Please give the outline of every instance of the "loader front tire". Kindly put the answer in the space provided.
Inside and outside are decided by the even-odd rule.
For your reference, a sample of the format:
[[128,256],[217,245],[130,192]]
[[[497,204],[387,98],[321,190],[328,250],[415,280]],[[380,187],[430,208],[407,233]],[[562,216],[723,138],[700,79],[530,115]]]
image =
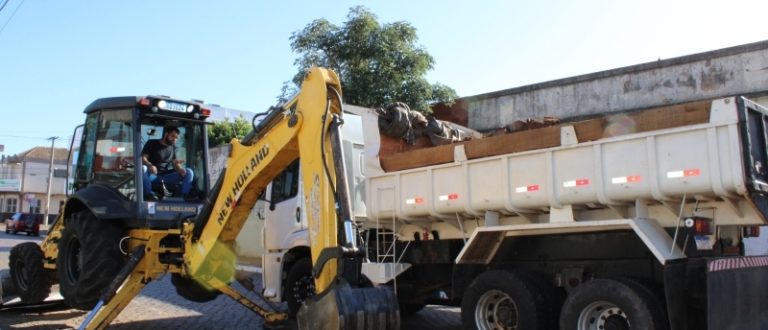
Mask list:
[[22,302],[26,304],[35,304],[43,302],[50,294],[52,283],[50,275],[43,267],[43,260],[44,256],[39,244],[32,242],[27,242],[17,245],[12,248],[9,256],[11,277],[17,292]]
[[115,222],[97,219],[90,211],[86,210],[73,214],[63,229],[62,236],[58,244],[59,254],[57,258],[57,267],[61,294],[68,305],[76,309],[89,310],[97,303],[102,293],[109,285],[125,264],[126,259],[119,246],[121,238],[125,235],[125,230]]

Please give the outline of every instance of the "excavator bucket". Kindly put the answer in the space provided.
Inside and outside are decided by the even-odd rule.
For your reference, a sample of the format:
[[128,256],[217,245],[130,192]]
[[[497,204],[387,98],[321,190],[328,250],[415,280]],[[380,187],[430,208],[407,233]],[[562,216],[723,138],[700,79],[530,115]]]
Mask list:
[[380,286],[365,288],[354,288],[345,281],[341,280],[320,295],[307,299],[297,314],[297,318],[299,329],[306,330],[310,329],[315,330],[357,329],[362,330],[396,330],[400,328],[400,319],[398,303],[393,290],[386,286]]

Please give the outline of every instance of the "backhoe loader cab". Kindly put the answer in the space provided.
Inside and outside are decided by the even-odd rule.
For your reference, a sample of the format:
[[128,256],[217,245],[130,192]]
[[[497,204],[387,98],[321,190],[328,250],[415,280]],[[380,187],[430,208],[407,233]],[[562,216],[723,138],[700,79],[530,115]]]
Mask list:
[[[126,228],[167,228],[178,227],[180,219],[195,216],[200,202],[208,191],[206,120],[210,114],[210,109],[197,102],[181,101],[159,96],[142,97],[115,97],[96,100],[85,109],[86,117],[85,124],[79,127],[74,140],[79,142],[79,148],[74,142],[72,159],[75,163],[71,176],[73,192],[66,209],[69,214],[85,208],[90,210],[97,219],[118,219]],[[144,170],[141,157],[142,147],[151,139],[162,139],[165,127],[177,127],[180,135],[174,147],[176,158],[184,163],[180,166],[191,170],[193,174],[192,187],[187,195],[182,197],[180,184],[170,185],[156,179],[152,185],[152,194],[160,197],[160,201],[145,201],[150,193],[143,190]]]
[[[42,245],[46,268],[56,270],[61,294],[69,306],[83,310],[92,308],[101,294],[127,261],[124,250],[128,243],[124,241],[131,230],[140,229],[159,230],[178,230],[184,221],[197,215],[208,192],[207,141],[206,120],[212,111],[198,102],[180,101],[161,96],[119,97],[98,99],[85,108],[86,122],[76,129],[72,144],[70,176],[71,188],[64,210]],[[180,134],[174,145],[176,159],[183,162],[182,166],[193,174],[191,186],[186,196],[182,197],[179,187],[156,180],[150,186],[154,194],[163,197],[159,200],[145,201],[145,196],[151,193],[143,186],[144,174],[142,150],[147,141],[162,138],[164,129],[170,126],[177,128]],[[51,284],[42,278],[41,283],[25,287],[41,288],[41,292],[29,292],[27,301],[33,302],[47,294]]]

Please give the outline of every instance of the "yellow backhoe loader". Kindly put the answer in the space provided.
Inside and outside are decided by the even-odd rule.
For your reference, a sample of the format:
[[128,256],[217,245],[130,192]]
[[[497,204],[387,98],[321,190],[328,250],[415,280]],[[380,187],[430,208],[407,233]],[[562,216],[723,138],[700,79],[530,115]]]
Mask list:
[[[300,159],[311,246],[316,295],[305,302],[297,316],[299,328],[338,329],[399,329],[399,310],[393,290],[387,286],[374,286],[360,272],[364,258],[351,217],[339,127],[343,124],[341,88],[337,74],[326,69],[312,68],[295,98],[254,118],[254,130],[241,140],[233,139],[226,167],[212,188],[208,183],[206,122],[211,110],[200,102],[186,102],[163,97],[132,97],[101,99],[86,107],[87,121],[76,130],[72,157],[77,157],[72,173],[73,189],[62,212],[40,248],[33,243],[16,246],[12,252],[11,274],[25,302],[41,301],[47,296],[53,283],[58,281],[66,303],[75,308],[90,310],[81,329],[104,329],[146,284],[170,272],[177,293],[188,299],[200,302],[208,301],[223,293],[264,317],[267,325],[280,325],[288,316],[265,301],[258,303],[250,300],[230,285],[236,278],[233,244],[253,206],[269,182],[294,160]],[[196,175],[190,187],[169,187],[155,180],[151,191],[146,191],[142,145],[169,125],[181,130],[175,149],[177,157]]]

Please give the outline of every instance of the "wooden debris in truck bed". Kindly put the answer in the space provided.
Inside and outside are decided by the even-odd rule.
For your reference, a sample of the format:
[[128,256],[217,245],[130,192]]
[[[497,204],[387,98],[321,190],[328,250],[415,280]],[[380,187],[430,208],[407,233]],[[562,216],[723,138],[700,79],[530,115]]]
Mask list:
[[445,145],[432,146],[428,139],[415,141],[413,145],[409,145],[401,140],[382,135],[379,154],[382,168],[388,172],[404,170],[438,164],[450,163],[454,161],[454,148],[458,145],[463,145],[467,159],[473,159],[532,150],[561,146],[561,127],[573,126],[579,143],[615,136],[705,123],[709,122],[710,101],[700,101],[676,105],[611,115],[576,122],[562,123],[558,125],[503,134]]

